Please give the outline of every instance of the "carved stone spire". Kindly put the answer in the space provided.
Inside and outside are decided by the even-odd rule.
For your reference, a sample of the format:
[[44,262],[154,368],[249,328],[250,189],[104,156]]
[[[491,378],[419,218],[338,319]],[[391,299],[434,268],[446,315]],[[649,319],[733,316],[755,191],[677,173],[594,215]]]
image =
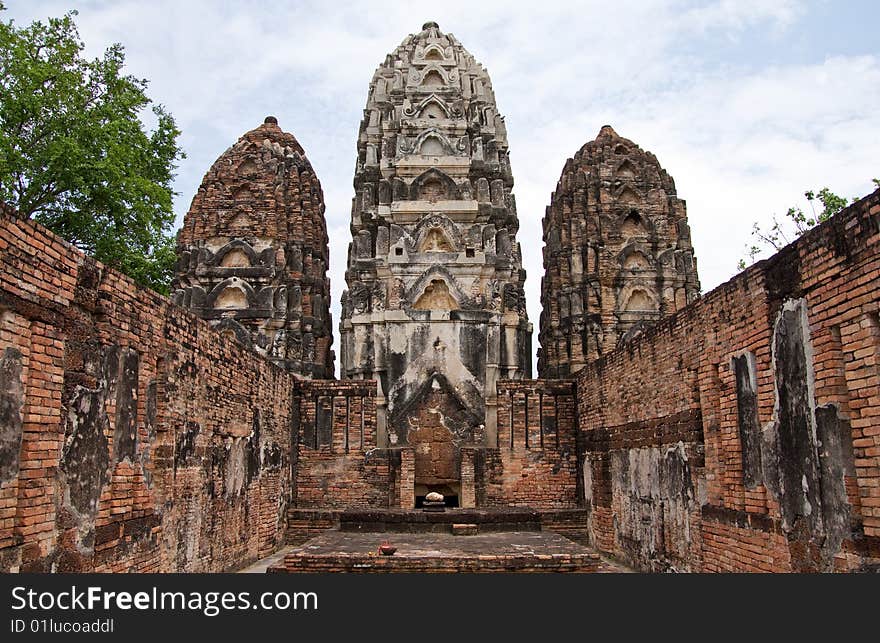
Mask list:
[[543,221],[545,275],[542,281],[542,311],[540,322],[539,376],[549,378],[568,377],[650,323],[683,307],[698,297],[700,289],[684,201],[677,197],[673,178],[662,168],[654,155],[619,135],[606,124],[595,140],[586,144],[566,164]]
[[526,316],[520,248],[515,238],[518,227],[504,118],[499,114],[488,74],[451,34],[443,34],[436,23],[427,22],[420,33],[408,36],[374,73],[360,130],[351,223],[353,240],[350,246],[341,324],[343,377],[379,380],[379,434],[391,445],[417,442],[420,411],[439,396],[444,425],[456,432],[455,443],[494,445],[496,381],[500,378],[522,378],[531,376],[530,324]]
[[173,299],[228,332],[284,368],[306,377],[333,378],[332,323],[329,311],[328,248],[322,188],[302,148],[294,136],[281,130],[275,117],[269,116],[261,126],[247,133],[218,158],[206,174],[186,216],[178,240],[178,254]]

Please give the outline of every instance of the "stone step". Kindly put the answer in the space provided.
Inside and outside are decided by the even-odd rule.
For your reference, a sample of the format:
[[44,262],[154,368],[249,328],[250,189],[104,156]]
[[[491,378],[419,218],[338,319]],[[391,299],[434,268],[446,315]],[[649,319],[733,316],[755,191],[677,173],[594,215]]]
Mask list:
[[479,532],[479,527],[477,524],[469,523],[453,523],[451,526],[452,534],[463,536],[475,535]]
[[393,509],[377,510],[345,510],[339,516],[339,529],[344,532],[439,533],[452,533],[454,524],[473,524],[480,533],[507,531],[541,531],[542,527],[541,513],[534,510],[518,508],[476,509],[460,509],[456,508],[443,511],[400,510]]
[[313,537],[330,530],[339,529],[339,519],[340,511],[332,511],[290,508],[287,513],[287,527],[285,535],[285,539],[288,544],[300,544]]
[[451,509],[441,512],[425,512],[418,510],[386,509],[369,509],[331,510],[290,508],[287,513],[286,544],[298,545],[313,537],[330,530],[339,530],[351,532],[431,533],[454,533],[453,524],[471,524],[477,526],[477,533],[489,533],[501,531],[551,531],[562,534],[572,540],[588,545],[587,524],[589,510],[583,508],[538,511],[517,507],[478,509]]

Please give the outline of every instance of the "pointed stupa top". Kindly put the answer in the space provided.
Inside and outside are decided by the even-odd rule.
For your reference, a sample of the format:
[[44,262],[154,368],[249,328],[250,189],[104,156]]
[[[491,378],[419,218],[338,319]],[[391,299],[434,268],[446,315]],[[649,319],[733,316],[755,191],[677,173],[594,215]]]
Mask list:
[[618,164],[626,158],[631,165],[645,168],[651,176],[655,177],[670,194],[675,194],[674,180],[663,168],[654,154],[649,151],[643,149],[633,141],[620,135],[610,124],[604,124],[594,139],[585,143],[566,164],[566,170],[563,175],[577,167],[587,171],[591,167],[596,168],[605,162],[615,159]]
[[[180,239],[181,244],[219,236],[270,237],[281,240],[290,238],[306,240],[320,247],[325,241],[321,232],[325,229],[323,198],[320,184],[302,146],[293,134],[282,130],[276,117],[270,115],[257,127],[245,133],[230,147],[221,154],[206,173],[185,217]],[[300,213],[298,217],[291,216],[294,211]],[[314,225],[314,232],[305,230]]]

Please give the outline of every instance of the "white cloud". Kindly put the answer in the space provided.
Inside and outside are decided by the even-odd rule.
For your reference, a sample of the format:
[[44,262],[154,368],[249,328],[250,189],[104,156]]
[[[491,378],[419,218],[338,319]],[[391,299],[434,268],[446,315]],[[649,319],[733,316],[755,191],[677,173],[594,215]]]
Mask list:
[[[357,130],[373,71],[406,35],[431,19],[456,36],[489,69],[501,112],[507,117],[524,256],[530,317],[537,327],[540,309],[541,218],[565,161],[606,123],[653,153],[676,180],[679,196],[686,199],[704,289],[713,287],[732,276],[754,220],[765,221],[798,201],[805,189],[827,186],[847,196],[867,193],[880,170],[880,62],[877,55],[845,56],[831,50],[817,55],[824,43],[811,43],[808,57],[774,55],[775,66],[766,65],[751,49],[758,42],[772,54],[786,52],[799,26],[811,13],[813,4],[791,0],[718,0],[698,3],[681,0],[550,2],[478,2],[448,0],[444,3],[356,2],[258,2],[223,4],[205,0],[137,2],[78,2],[78,26],[92,56],[115,40],[125,44],[129,72],[150,79],[150,95],[167,106],[178,120],[188,157],[179,170],[177,208],[181,217],[207,168],[225,148],[271,113],[302,142],[324,188],[330,237],[334,319],[339,320],[339,297],[343,288]],[[23,22],[37,16],[61,15],[68,2],[10,2],[8,14]]]
[[684,31],[692,31],[702,33],[716,29],[728,30],[728,37],[735,37],[737,31],[750,26],[771,20],[780,28],[788,27],[801,10],[799,3],[789,0],[768,1],[764,0],[721,0],[721,1],[693,7],[682,12],[679,22]]

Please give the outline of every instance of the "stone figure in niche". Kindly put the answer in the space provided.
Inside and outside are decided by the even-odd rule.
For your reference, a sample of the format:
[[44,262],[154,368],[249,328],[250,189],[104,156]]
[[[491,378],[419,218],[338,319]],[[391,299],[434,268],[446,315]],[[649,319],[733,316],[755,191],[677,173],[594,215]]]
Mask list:
[[491,280],[487,283],[486,290],[488,297],[488,306],[491,310],[500,311],[503,303],[503,297],[501,284],[496,280]]
[[645,290],[637,289],[632,292],[632,293],[627,301],[625,308],[626,311],[637,312],[643,312],[654,311],[656,307],[653,301]]
[[504,302],[504,310],[523,312],[523,298],[521,293],[514,284],[506,284],[504,290],[503,296]]
[[389,305],[396,307],[400,307],[400,302],[404,299],[406,287],[404,281],[398,277],[391,282],[389,294]]
[[413,145],[410,139],[405,136],[401,135],[397,137],[397,146],[399,154],[407,154],[413,152]]
[[300,333],[296,332],[292,332],[287,335],[288,359],[298,360],[302,358],[302,339]]
[[371,295],[370,289],[365,285],[361,283],[357,283],[349,289],[349,304],[354,314],[362,314],[368,312],[370,303]]
[[[390,203],[391,199],[391,189],[390,184],[386,181],[382,181],[379,185],[378,196],[379,194],[379,204],[385,204]],[[389,153],[386,153],[386,156],[393,156]]]
[[[382,156],[386,158],[395,156],[395,151],[397,148],[397,136],[390,136],[384,140],[381,144],[382,152]],[[381,192],[380,195],[380,202],[382,202],[381,199]]]
[[385,286],[380,282],[376,282],[371,289],[371,310],[374,312],[381,312],[385,310],[386,291]]
[[442,231],[438,226],[429,230],[421,247],[421,252],[453,252],[454,250],[452,246]]
[[420,199],[432,202],[445,199],[447,198],[447,192],[446,188],[439,180],[433,179],[429,179],[422,185],[419,191],[419,195]]
[[452,310],[458,308],[458,304],[450,292],[447,283],[442,279],[434,279],[426,288],[413,307],[414,309],[425,310]]
[[[430,69],[421,80],[421,85],[425,87],[445,87],[446,82],[440,72],[436,69]],[[452,71],[449,74],[449,80],[454,82]]]
[[286,349],[287,347],[287,332],[283,329],[279,329],[274,332],[270,330],[266,331],[267,350],[267,354],[272,357],[280,358],[284,358],[288,357]]

